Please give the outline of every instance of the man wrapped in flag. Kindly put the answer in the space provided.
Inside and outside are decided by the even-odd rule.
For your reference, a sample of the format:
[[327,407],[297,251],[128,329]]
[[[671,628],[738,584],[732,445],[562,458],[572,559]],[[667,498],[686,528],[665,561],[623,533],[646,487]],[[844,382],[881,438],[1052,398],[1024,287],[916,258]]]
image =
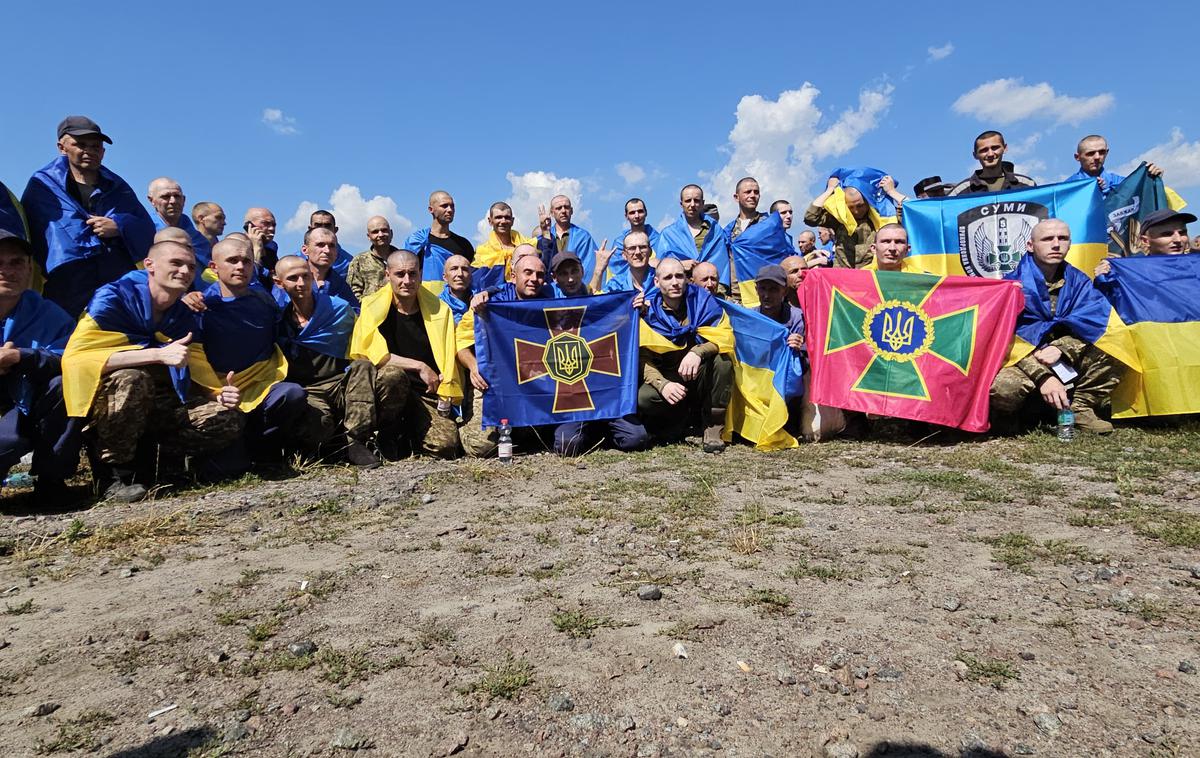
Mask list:
[[728,240],[716,217],[705,213],[706,204],[702,187],[693,184],[683,186],[680,195],[681,214],[676,220],[662,229],[654,251],[658,259],[673,257],[683,261],[692,261],[711,264],[716,267],[719,282],[727,288],[730,284],[731,266],[731,257]]
[[703,450],[717,454],[724,449],[724,423],[732,385],[731,367],[728,362],[715,360],[719,354],[732,355],[734,347],[734,337],[729,318],[713,295],[688,281],[681,262],[673,258],[663,258],[656,269],[655,288],[646,295],[640,333],[643,384],[638,391],[637,404],[639,415],[657,436],[679,438],[695,427],[703,429]]
[[355,310],[348,302],[316,287],[308,262],[298,256],[284,256],[275,266],[275,284],[290,299],[281,316],[282,346],[288,361],[287,380],[304,388],[306,407],[302,431],[298,436],[301,449],[308,454],[321,455],[321,446],[337,436],[338,449],[351,465],[369,469],[380,467],[380,461],[367,445],[379,429],[395,429],[399,421],[402,387],[397,386],[398,372],[387,374],[393,379],[390,385],[380,376],[374,363],[364,358],[350,360],[349,354],[356,318]]
[[1011,429],[1028,400],[1039,399],[1038,409],[1073,410],[1076,428],[1100,434],[1111,433],[1113,426],[1096,412],[1106,404],[1124,369],[1142,370],[1127,327],[1087,275],[1066,261],[1072,243],[1070,228],[1060,219],[1045,219],[1031,229],[1028,252],[1006,278],[1019,283],[1026,302],[1016,324],[1016,334],[1006,367],[997,374],[990,391],[994,421]]
[[896,220],[896,204],[903,201],[905,197],[896,190],[893,178],[878,169],[868,168],[848,169],[839,167],[829,177],[825,191],[814,199],[805,212],[804,221],[808,226],[830,228],[834,235],[834,267],[859,268],[866,266],[871,260],[870,246],[878,229]]
[[1106,259],[1098,266],[1095,285],[1106,297],[1130,331],[1142,366],[1142,372],[1128,372],[1112,396],[1113,418],[1170,415],[1200,412],[1200,348],[1200,300],[1196,297],[1200,282],[1200,254],[1189,253],[1187,224],[1197,221],[1195,215],[1160,209],[1148,215],[1141,226],[1140,243],[1148,255]]
[[443,270],[447,259],[454,255],[460,255],[473,261],[475,249],[468,240],[449,229],[456,215],[456,206],[451,194],[438,189],[430,194],[428,210],[431,216],[431,226],[412,232],[405,241],[404,249],[417,255],[422,264],[422,277],[425,287],[437,295],[444,287]]
[[207,456],[199,461],[212,476],[233,475],[245,469],[239,442],[245,416],[237,410],[242,395],[238,387],[228,383],[211,392],[192,382],[191,366],[208,363],[197,337],[200,329],[194,313],[179,300],[194,284],[195,257],[190,249],[178,243],[166,242],[154,244],[144,262],[145,271],[134,271],[97,290],[70,338],[62,359],[63,389],[68,416],[88,419],[89,444],[94,455],[93,476],[105,497],[133,503],[146,495],[145,476],[138,468],[152,462],[137,457],[143,437],[173,454]]
[[475,269],[472,273],[472,289],[476,292],[485,290],[492,286],[500,286],[512,279],[512,256],[518,246],[525,244],[534,245],[536,241],[525,236],[513,228],[515,219],[511,206],[503,202],[496,202],[491,205],[488,212],[487,220],[491,228],[487,240],[476,248],[473,264]]
[[1013,271],[1025,254],[1034,226],[1042,220],[1053,218],[1063,220],[1072,231],[1073,244],[1065,260],[1080,270],[1090,274],[1108,252],[1108,234],[1103,199],[1095,179],[1084,179],[1042,186],[948,197],[910,200],[903,205],[903,221],[912,249],[912,263],[929,272],[940,275],[965,275],[999,279]]

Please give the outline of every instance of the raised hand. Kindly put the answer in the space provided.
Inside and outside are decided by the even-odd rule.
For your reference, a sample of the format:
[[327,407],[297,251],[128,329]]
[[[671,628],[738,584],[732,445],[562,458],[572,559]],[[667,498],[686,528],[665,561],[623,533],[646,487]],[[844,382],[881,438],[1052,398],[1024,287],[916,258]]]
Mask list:
[[194,335],[189,331],[184,337],[173,341],[157,349],[158,360],[162,364],[170,367],[181,368],[188,364],[188,347],[192,341]]

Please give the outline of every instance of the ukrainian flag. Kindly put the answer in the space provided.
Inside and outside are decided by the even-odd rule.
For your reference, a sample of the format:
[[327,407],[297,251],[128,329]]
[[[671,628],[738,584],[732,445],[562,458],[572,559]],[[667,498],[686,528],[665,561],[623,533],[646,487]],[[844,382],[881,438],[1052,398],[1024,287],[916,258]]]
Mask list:
[[731,439],[734,432],[754,444],[758,450],[770,451],[798,447],[796,439],[783,429],[788,419],[787,400],[803,394],[803,360],[786,343],[788,332],[786,327],[761,314],[726,301],[720,301],[735,335],[733,360],[734,388],[726,414],[725,432],[726,442]]
[[1066,261],[1091,276],[1097,263],[1108,253],[1108,234],[1104,200],[1096,181],[1089,178],[1036,187],[950,197],[909,200],[903,204],[902,215],[911,248],[910,258],[925,271],[940,275],[967,275],[998,279],[1013,271],[1025,253],[1033,228],[1041,219],[1054,218],[1067,222],[1073,241]]
[[[449,306],[425,288],[418,289],[418,301],[423,323],[437,367],[442,379],[437,391],[438,396],[454,403],[461,402],[463,396],[456,356],[455,336],[456,328]],[[362,299],[360,316],[354,325],[350,345],[350,359],[368,359],[377,366],[385,366],[390,354],[386,340],[378,330],[388,317],[393,306],[392,286],[386,284]]]
[[1158,255],[1111,259],[1112,272],[1097,277],[1096,286],[1109,300],[1131,333],[1142,368],[1141,373],[1128,372],[1112,397],[1113,417],[1120,418],[1195,413],[1200,412],[1200,305],[1200,253],[1180,255]]

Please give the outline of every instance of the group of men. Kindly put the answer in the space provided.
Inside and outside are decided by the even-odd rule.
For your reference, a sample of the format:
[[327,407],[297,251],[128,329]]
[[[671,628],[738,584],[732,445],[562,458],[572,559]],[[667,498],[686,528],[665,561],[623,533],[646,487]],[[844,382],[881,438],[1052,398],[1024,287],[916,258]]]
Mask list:
[[[500,201],[488,208],[489,236],[478,248],[452,230],[456,207],[452,195],[440,190],[429,196],[430,225],[395,246],[389,221],[380,215],[367,220],[368,249],[352,256],[338,243],[336,218],[327,210],[313,212],[299,252],[281,252],[275,241],[276,219],[268,208],[249,208],[240,231],[225,235],[226,213],[214,202],[198,202],[187,215],[180,183],[163,176],[149,183],[147,210],[127,183],[102,164],[109,137],[89,118],[71,115],[57,128],[59,157],[32,176],[19,203],[0,185],[26,232],[8,222],[0,232],[1,381],[0,472],[31,451],[39,496],[60,498],[85,446],[99,494],[111,499],[138,501],[165,471],[183,469],[206,479],[236,476],[254,462],[278,462],[291,453],[376,468],[382,460],[413,454],[486,457],[497,453],[498,429],[482,426],[482,398],[490,388],[475,356],[475,323],[495,303],[632,291],[642,330],[637,412],[620,418],[515,430],[517,446],[576,456],[604,443],[629,451],[695,434],[706,452],[722,451],[725,413],[732,389],[734,336],[719,299],[738,301],[747,283],[738,281],[734,247],[762,244],[774,224],[790,229],[794,210],[784,199],[762,213],[759,183],[749,176],[736,185],[737,216],[724,227],[698,184],[681,188],[679,218],[661,230],[648,225],[646,203],[636,197],[625,204],[627,227],[609,245],[573,223],[571,198],[554,196],[528,237],[515,230],[513,208]],[[1075,406],[1080,427],[1103,432],[1112,427],[1097,414],[1119,377],[1120,365],[1072,332],[1068,309],[1094,292],[1092,279],[1064,262],[1071,231],[1061,220],[1038,223],[1017,273],[1028,305],[1049,324],[1031,353],[996,376],[992,405],[1008,418],[1032,398],[1053,409]],[[782,326],[788,348],[803,356],[805,321],[795,295],[806,271],[819,265],[910,272],[908,237],[900,223],[878,223],[861,192],[831,179],[802,215],[808,225],[778,264],[763,265],[753,276],[754,309]],[[955,186],[931,176],[913,188],[918,197],[991,191],[1032,184],[1004,161],[1004,136],[987,131],[974,141],[980,169]],[[1162,212],[1142,225],[1142,243],[1151,254],[1188,252],[1187,213]],[[1079,143],[1080,170],[1110,192],[1123,178],[1104,169],[1108,144],[1093,134]],[[1071,393],[1052,368],[1066,360],[1080,374]],[[906,198],[886,176],[879,186],[901,208]],[[837,194],[849,215],[825,207]]]

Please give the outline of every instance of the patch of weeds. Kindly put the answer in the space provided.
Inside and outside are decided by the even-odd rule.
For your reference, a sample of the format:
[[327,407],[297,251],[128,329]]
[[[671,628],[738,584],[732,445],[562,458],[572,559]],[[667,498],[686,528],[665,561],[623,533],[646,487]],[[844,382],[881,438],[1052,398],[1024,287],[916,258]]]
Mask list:
[[72,520],[66,529],[62,532],[62,538],[69,543],[73,543],[85,538],[91,534],[86,525],[82,520],[77,518]]
[[239,665],[238,672],[244,676],[256,676],[265,672],[288,671],[301,671],[306,670],[314,665],[314,655],[295,656],[285,650],[275,652],[270,656],[251,659]]
[[527,660],[514,658],[509,652],[503,660],[485,667],[483,676],[471,689],[484,693],[490,698],[511,700],[525,687],[534,681],[534,667]]
[[421,621],[416,628],[417,635],[416,646],[424,650],[446,646],[456,641],[456,633],[453,628],[446,624],[440,622],[435,618],[430,618]]
[[459,551],[465,554],[477,556],[484,552],[485,548],[482,544],[474,543],[465,543],[459,547]]
[[1059,616],[1042,624],[1047,628],[1054,628],[1061,629],[1068,632],[1071,637],[1075,637],[1075,627],[1078,623],[1075,619],[1069,616]]
[[31,598],[19,604],[14,606],[5,603],[5,614],[14,616],[32,613],[37,609],[33,599]]
[[362,699],[361,695],[357,693],[352,693],[344,695],[336,691],[333,691],[326,694],[326,701],[336,709],[348,709],[352,708],[360,703]]
[[931,488],[935,491],[959,493],[966,501],[1003,502],[1006,498],[1006,493],[992,484],[984,482],[974,477],[959,471],[940,469],[907,469],[888,475],[888,481],[894,477],[906,482]]
[[935,523],[942,525],[950,525],[954,523],[957,517],[948,514],[944,514],[939,516],[935,518]]
[[159,551],[167,545],[189,541],[217,523],[215,518],[209,515],[188,515],[184,509],[169,513],[155,512],[108,526],[101,526],[90,529],[77,519],[55,537],[33,535],[18,543],[14,552],[23,560],[47,558],[69,549],[75,556],[88,556],[102,553],[111,555],[119,560],[130,560],[139,555]]
[[1010,663],[997,659],[981,659],[964,652],[960,652],[955,658],[967,666],[966,679],[970,681],[985,683],[1000,690],[1007,681],[1020,679],[1020,674]]
[[293,598],[306,594],[310,595],[315,599],[321,600],[328,597],[340,588],[340,581],[336,573],[327,571],[320,571],[313,578],[305,579],[308,583],[304,591],[296,590],[291,594]]
[[1133,613],[1147,623],[1160,622],[1168,617],[1169,607],[1165,601],[1142,598],[1138,598],[1128,605],[1128,612]]
[[247,609],[232,609],[234,610],[225,611],[218,613],[215,618],[217,624],[223,626],[231,626],[243,621],[251,618],[255,615],[255,611]]
[[632,525],[640,529],[649,530],[659,528],[662,523],[659,517],[655,514],[646,512],[635,514],[631,520]]
[[686,621],[680,621],[658,631],[656,636],[661,636],[676,639],[692,641],[699,641],[701,638],[697,630],[694,622]]
[[90,752],[98,750],[102,744],[96,731],[116,722],[116,717],[106,711],[86,710],[75,718],[59,725],[54,736],[49,739],[39,739],[34,746],[35,753],[42,755],[62,752],[85,751]]
[[252,568],[250,569],[244,569],[235,584],[235,586],[241,589],[249,589],[254,587],[262,576],[279,572],[283,569],[277,568]]
[[346,515],[344,510],[339,500],[335,498],[325,498],[314,502],[301,504],[295,506],[289,510],[289,515],[296,517],[300,517],[312,515],[323,516],[342,516]]
[[370,658],[365,650],[353,649],[342,651],[322,647],[313,657],[313,663],[321,668],[320,680],[344,689],[352,684],[364,680],[377,673],[407,665],[406,660],[402,657],[394,657],[382,663],[377,663]]
[[560,544],[560,540],[551,534],[548,529],[540,532],[534,535],[534,539],[538,544],[549,547],[556,547]]
[[1096,564],[1105,562],[1106,557],[1083,545],[1073,544],[1066,540],[1046,540],[1041,546],[1056,565],[1062,565],[1072,563],[1089,563]]
[[823,582],[844,580],[852,577],[850,572],[838,566],[818,564],[813,566],[804,558],[786,569],[782,573],[783,578],[791,579],[796,582],[809,578],[817,579]]
[[260,644],[273,637],[277,634],[281,625],[281,621],[275,617],[266,621],[251,625],[247,629],[247,637],[252,644]]
[[777,616],[784,615],[789,615],[793,612],[790,607],[792,603],[790,596],[775,589],[753,590],[741,601],[742,605],[755,608],[763,616],[773,615]]
[[1036,544],[1034,540],[1026,534],[1018,532],[1011,532],[995,537],[981,540],[993,547],[992,554],[993,560],[1005,564],[1009,569],[1027,574],[1033,573],[1030,567],[1035,557],[1033,548]]
[[770,540],[766,530],[757,524],[750,523],[736,527],[732,530],[730,540],[730,549],[736,554],[745,556],[755,554],[769,545]]
[[554,613],[551,618],[552,623],[557,631],[564,633],[573,638],[591,638],[596,630],[602,628],[613,628],[618,625],[611,618],[591,615],[582,608],[574,611],[559,611]]

